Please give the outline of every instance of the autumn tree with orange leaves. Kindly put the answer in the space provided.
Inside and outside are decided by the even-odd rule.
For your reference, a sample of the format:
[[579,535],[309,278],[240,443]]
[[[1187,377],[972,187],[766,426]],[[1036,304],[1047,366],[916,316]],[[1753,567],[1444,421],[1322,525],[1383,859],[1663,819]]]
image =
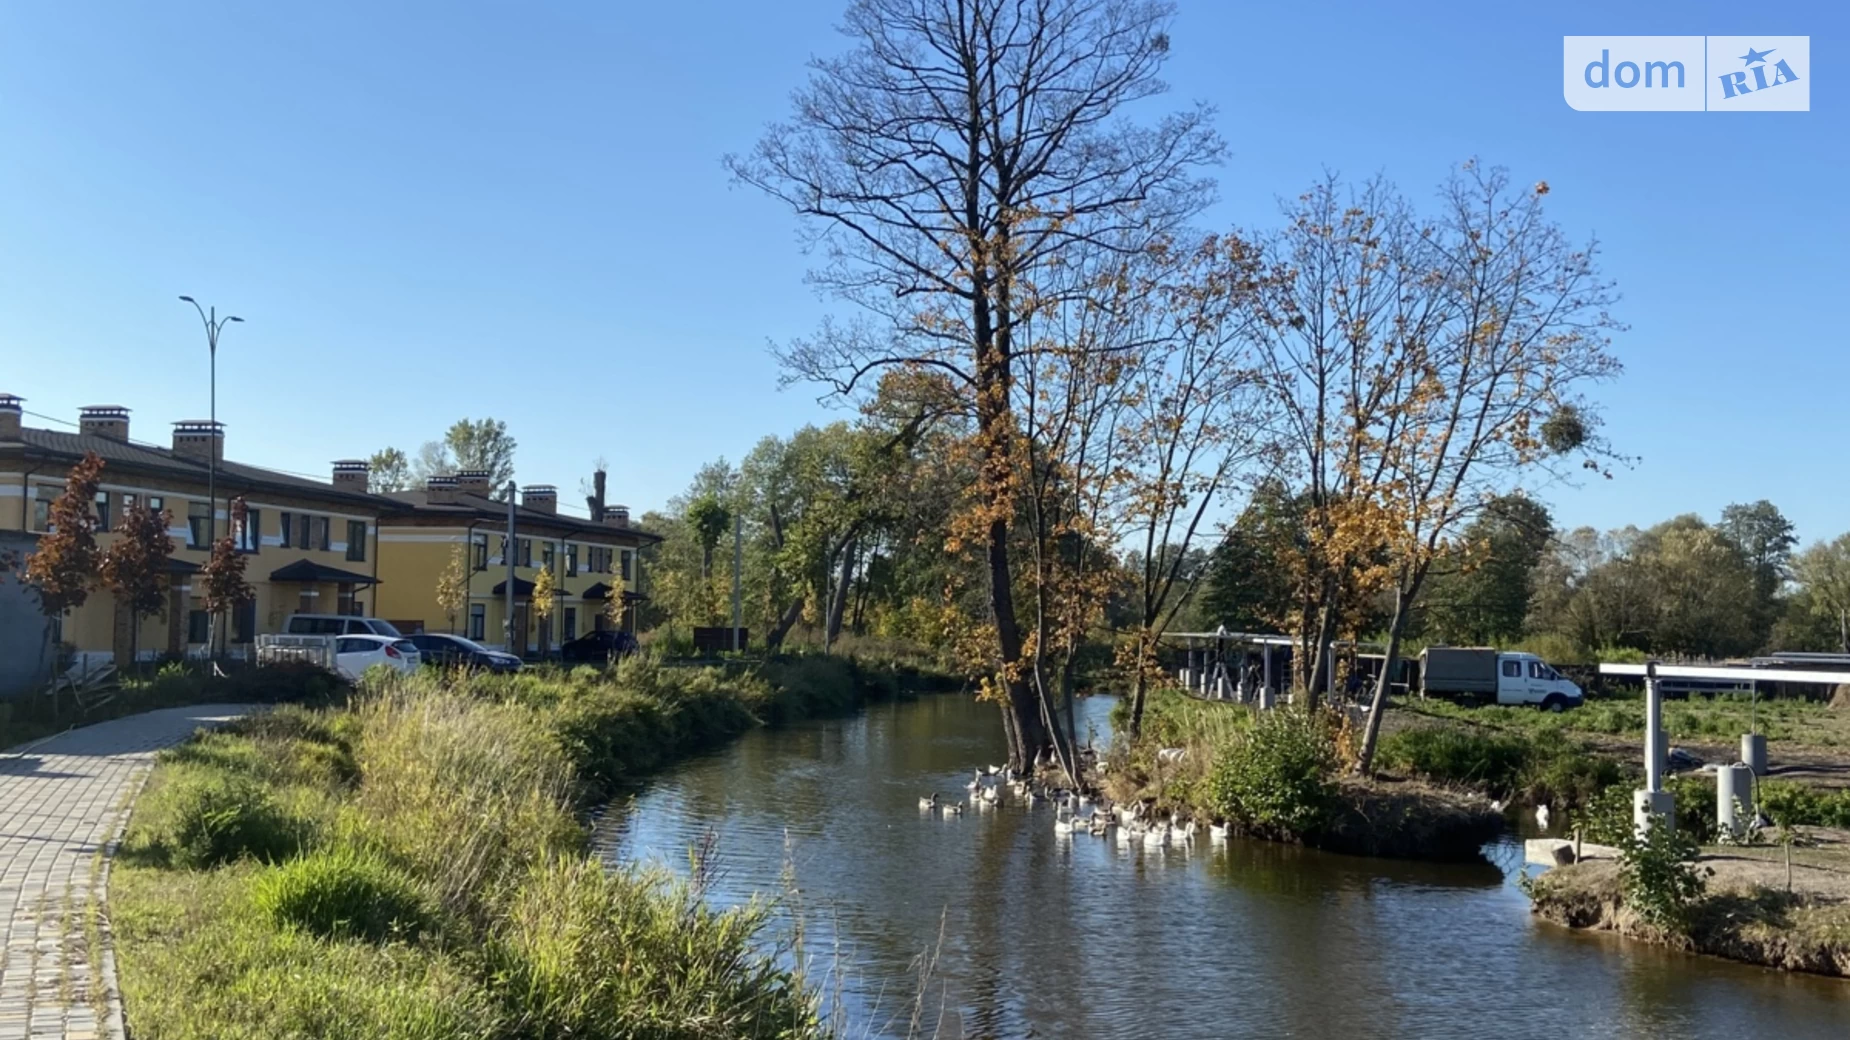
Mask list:
[[1547,186],[1514,187],[1505,172],[1467,163],[1442,187],[1438,215],[1427,220],[1391,188],[1377,181],[1349,193],[1332,177],[1301,199],[1276,247],[1294,274],[1271,302],[1269,372],[1290,421],[1297,464],[1313,500],[1312,538],[1326,593],[1313,651],[1319,674],[1338,621],[1334,589],[1357,575],[1381,588],[1392,601],[1383,668],[1377,678],[1357,767],[1369,769],[1409,616],[1435,561],[1481,509],[1528,478],[1563,477],[1570,457],[1597,471],[1607,452],[1582,394],[1587,384],[1616,375],[1620,366],[1608,352],[1613,288],[1595,269],[1593,244],[1575,245],[1542,212]]
[[220,624],[225,615],[255,600],[255,591],[245,579],[246,558],[237,549],[237,537],[248,521],[248,512],[243,497],[234,497],[230,502],[230,524],[227,532],[212,545],[208,560],[198,575],[198,583],[202,589],[201,601],[209,616],[208,637],[208,653],[216,658],[220,645]]
[[94,452],[88,452],[67,474],[65,489],[52,503],[49,510],[49,530],[41,535],[34,551],[27,556],[23,578],[35,587],[44,615],[55,618],[83,605],[98,579],[102,558],[95,536],[96,518],[93,505],[105,463]]
[[103,585],[114,594],[118,613],[114,639],[117,662],[133,661],[137,654],[140,623],[143,618],[162,614],[166,607],[170,577],[169,564],[174,544],[168,532],[171,517],[166,511],[139,505],[125,511],[113,542],[102,552],[100,573]]
[[1198,212],[1211,197],[1197,171],[1222,151],[1204,109],[1183,110],[1146,127],[1126,124],[1126,108],[1164,91],[1157,73],[1169,50],[1170,5],[1142,0],[1103,5],[1067,0],[1031,5],[989,0],[949,6],[927,0],[854,0],[843,23],[852,48],[840,57],[817,60],[790,121],[773,125],[751,155],[727,159],[734,176],[792,207],[825,260],[812,277],[866,318],[784,348],[781,359],[792,378],[818,381],[840,396],[862,397],[882,371],[896,366],[946,376],[976,419],[977,487],[967,521],[985,558],[990,639],[986,656],[995,697],[1003,704],[1011,768],[1023,769],[1050,741],[1047,706],[1032,677],[1037,651],[1016,599],[1022,420],[1018,392],[1036,337],[1025,325],[1045,302],[1035,288],[1079,246],[1136,254]]

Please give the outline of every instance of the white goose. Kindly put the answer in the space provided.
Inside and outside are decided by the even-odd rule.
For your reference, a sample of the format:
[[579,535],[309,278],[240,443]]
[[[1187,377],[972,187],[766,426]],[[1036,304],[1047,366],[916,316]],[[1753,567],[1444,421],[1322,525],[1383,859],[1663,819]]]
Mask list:
[[956,802],[950,802],[941,804],[941,811],[946,816],[959,816],[965,811],[965,807],[964,803]]
[[1165,821],[1147,829],[1142,837],[1145,848],[1161,848],[1167,843],[1169,834],[1169,824]]
[[1170,830],[1170,843],[1179,847],[1185,847],[1192,843],[1197,827],[1196,822],[1192,818],[1183,825],[1172,824]]
[[1211,841],[1216,842],[1225,842],[1229,836],[1229,826],[1224,822],[1220,823],[1210,823],[1209,830],[1209,836]]
[[1538,825],[1545,830],[1549,827],[1550,821],[1550,809],[1546,803],[1537,807],[1535,814],[1535,818]]
[[989,785],[982,788],[980,795],[983,800],[993,804],[999,801],[1000,796],[998,787],[993,785]]
[[1054,823],[1054,831],[1056,835],[1069,835],[1074,832],[1076,821],[1063,810],[1056,815]]
[[933,791],[929,796],[920,798],[918,802],[919,810],[927,812],[931,811],[939,807],[939,802],[937,794]]

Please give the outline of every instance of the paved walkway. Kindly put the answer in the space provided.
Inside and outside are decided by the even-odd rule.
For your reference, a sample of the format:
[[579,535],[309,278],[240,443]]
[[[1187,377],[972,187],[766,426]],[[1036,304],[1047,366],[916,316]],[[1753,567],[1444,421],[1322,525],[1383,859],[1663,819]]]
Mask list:
[[216,724],[249,710],[236,704],[159,710],[80,728],[0,755],[0,914],[5,915],[5,950],[0,965],[0,1040],[120,1040],[125,1035],[106,914],[100,912],[106,893],[108,860],[125,822],[127,805],[142,783],[156,751],[184,740],[199,727]]

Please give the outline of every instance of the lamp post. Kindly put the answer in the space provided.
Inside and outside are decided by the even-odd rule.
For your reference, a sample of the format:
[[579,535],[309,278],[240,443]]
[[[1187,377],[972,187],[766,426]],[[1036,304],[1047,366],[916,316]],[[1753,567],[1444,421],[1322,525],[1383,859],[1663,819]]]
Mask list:
[[216,461],[221,442],[216,422],[216,351],[220,334],[225,324],[230,322],[243,323],[243,318],[229,315],[223,319],[217,319],[215,306],[209,310],[201,307],[191,296],[182,295],[178,299],[193,305],[198,312],[206,329],[210,359],[210,388],[209,419],[213,440],[208,446],[208,538],[205,547],[209,553],[216,539]]

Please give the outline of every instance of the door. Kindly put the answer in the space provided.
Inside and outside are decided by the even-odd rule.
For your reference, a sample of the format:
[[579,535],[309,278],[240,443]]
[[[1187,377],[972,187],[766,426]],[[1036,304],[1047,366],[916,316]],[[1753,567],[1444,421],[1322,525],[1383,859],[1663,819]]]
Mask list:
[[1527,696],[1527,681],[1521,659],[1509,656],[1499,657],[1499,675],[1497,703],[1502,704],[1523,704]]
[[1554,675],[1551,668],[1542,661],[1532,659],[1527,662],[1527,683],[1528,703],[1539,704],[1543,703],[1549,695],[1555,692]]

